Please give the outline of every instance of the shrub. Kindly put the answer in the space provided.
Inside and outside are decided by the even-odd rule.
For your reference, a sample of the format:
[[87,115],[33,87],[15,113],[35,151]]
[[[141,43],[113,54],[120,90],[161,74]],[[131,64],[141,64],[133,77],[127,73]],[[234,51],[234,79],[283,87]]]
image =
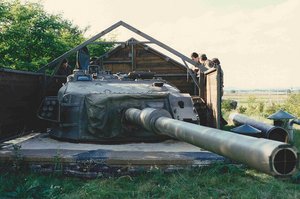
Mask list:
[[257,113],[257,98],[254,96],[249,96],[247,100],[247,114],[252,115]]
[[233,110],[234,107],[233,107],[231,103],[233,101],[231,100],[222,100],[222,107],[223,111],[228,112],[232,110]]
[[290,113],[296,116],[296,117],[300,117],[300,94],[290,94],[288,98],[284,104],[285,110]]
[[239,106],[237,110],[238,110],[238,112],[242,114],[246,112],[247,108],[243,106]]
[[272,102],[266,106],[264,110],[263,115],[265,117],[267,117],[272,114],[276,112],[281,109],[284,109],[284,106],[281,105],[274,102]]
[[261,115],[264,111],[264,109],[265,105],[264,102],[260,101],[259,103],[258,101],[257,109]]

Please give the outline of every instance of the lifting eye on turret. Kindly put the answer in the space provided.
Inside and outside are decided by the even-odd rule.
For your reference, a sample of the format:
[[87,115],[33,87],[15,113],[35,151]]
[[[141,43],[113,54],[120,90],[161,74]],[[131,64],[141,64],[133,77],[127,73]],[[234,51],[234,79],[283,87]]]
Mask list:
[[165,84],[162,82],[154,82],[152,85],[156,87],[161,87]]
[[178,105],[180,108],[184,108],[184,102],[182,101],[178,101]]

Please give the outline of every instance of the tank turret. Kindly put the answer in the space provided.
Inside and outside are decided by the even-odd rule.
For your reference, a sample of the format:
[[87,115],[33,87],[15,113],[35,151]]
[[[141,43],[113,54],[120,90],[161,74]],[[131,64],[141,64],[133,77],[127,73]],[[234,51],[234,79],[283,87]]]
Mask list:
[[128,74],[112,74],[108,71],[103,70],[97,71],[94,66],[92,75],[89,71],[83,70],[75,70],[73,75],[69,75],[67,83],[62,86],[58,92],[57,96],[46,97],[39,110],[38,116],[42,119],[48,120],[53,123],[50,133],[52,137],[60,139],[65,139],[78,142],[80,141],[97,142],[117,142],[140,141],[155,141],[167,138],[166,136],[158,135],[146,129],[133,125],[125,120],[124,114],[127,109],[132,108],[142,109],[149,108],[162,109],[168,112],[175,119],[192,123],[199,124],[199,118],[193,104],[192,97],[188,94],[182,93],[175,87],[162,80],[157,79],[153,79],[153,73],[145,72],[133,72]]

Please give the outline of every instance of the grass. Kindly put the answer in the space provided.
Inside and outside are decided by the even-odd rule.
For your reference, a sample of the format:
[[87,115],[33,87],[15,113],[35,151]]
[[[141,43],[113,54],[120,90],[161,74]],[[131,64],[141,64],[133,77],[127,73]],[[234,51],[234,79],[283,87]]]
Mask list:
[[[284,180],[275,178],[240,165],[234,165],[221,163],[217,163],[207,167],[197,168],[186,171],[177,171],[173,173],[164,173],[159,170],[154,170],[134,176],[130,176],[110,177],[91,180],[87,180],[55,174],[47,175],[22,171],[21,170],[16,173],[6,172],[0,174],[0,198],[64,198],[68,199],[85,198],[281,198],[300,198],[300,173],[296,174],[293,178]],[[296,130],[295,141],[295,146],[300,147],[300,130]]]
[[216,164],[206,168],[200,168],[189,171],[182,171],[169,174],[165,174],[158,170],[137,176],[124,176],[111,178],[88,180],[51,175],[48,176],[30,173],[11,174],[11,173],[1,174],[0,181],[1,186],[0,191],[0,198],[70,198],[74,199],[79,198],[300,198],[300,186],[291,180],[285,181],[279,180],[267,175],[259,173],[253,170],[232,165]]
[[[217,163],[210,166],[182,171],[177,171],[173,173],[164,173],[158,169],[132,176],[108,177],[91,180],[87,180],[59,175],[55,174],[47,175],[23,171],[13,172],[1,172],[0,177],[0,198],[63,198],[67,199],[86,198],[265,198],[288,198],[300,198],[300,171],[290,179],[277,179],[271,176],[256,171],[241,165],[234,165],[222,163]],[[300,148],[300,129],[295,130],[295,147]],[[229,130],[233,126],[227,126],[225,130]]]

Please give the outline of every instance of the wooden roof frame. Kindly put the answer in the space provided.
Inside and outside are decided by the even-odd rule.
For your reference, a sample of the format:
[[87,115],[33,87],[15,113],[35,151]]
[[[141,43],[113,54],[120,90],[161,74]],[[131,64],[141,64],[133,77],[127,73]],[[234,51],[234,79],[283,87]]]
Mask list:
[[[140,41],[132,37],[125,42],[115,42],[119,45],[107,52],[100,56],[98,59],[105,58],[111,54],[112,54],[117,51],[124,47],[122,45],[122,44],[129,45],[134,44],[144,48],[145,49],[146,47],[148,52],[149,51],[155,54],[163,59],[164,59],[169,62],[171,62],[178,65],[183,67],[186,68],[185,65],[182,64],[168,56],[151,47],[145,44],[152,43],[150,42]],[[112,42],[98,42],[101,44],[114,43]]]
[[81,44],[66,52],[49,63],[38,70],[38,72],[43,72],[46,68],[51,67],[69,56],[73,53],[88,45],[93,43],[96,40],[100,38],[115,29],[121,26],[129,30],[146,39],[151,43],[155,44],[160,47],[164,49],[174,55],[178,57],[182,60],[184,64],[183,66],[187,69],[187,73],[191,76],[195,84],[199,87],[200,87],[198,82],[195,76],[188,66],[187,62],[195,66],[196,66],[203,72],[207,70],[204,66],[198,64],[191,59],[179,52],[165,44],[159,41],[148,35],[128,24],[122,21],[119,21],[106,29],[87,40]]

